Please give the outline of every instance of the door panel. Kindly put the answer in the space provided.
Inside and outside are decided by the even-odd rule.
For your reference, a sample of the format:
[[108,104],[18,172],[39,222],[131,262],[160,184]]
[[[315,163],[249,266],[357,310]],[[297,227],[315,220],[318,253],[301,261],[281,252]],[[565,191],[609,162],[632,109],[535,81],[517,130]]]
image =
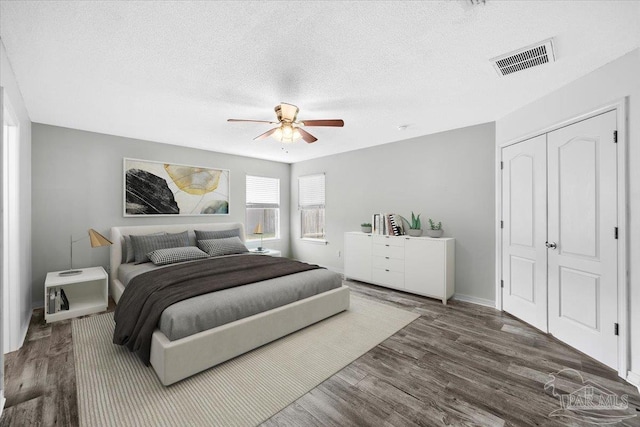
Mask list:
[[435,297],[441,297],[445,291],[444,289],[445,277],[445,269],[442,267],[446,265],[445,251],[446,247],[443,241],[435,241],[428,239],[410,239],[405,239],[405,285],[406,289],[423,295],[427,295]]
[[597,257],[598,237],[598,211],[597,207],[598,185],[598,163],[599,157],[597,152],[598,142],[594,139],[586,137],[578,137],[561,144],[557,149],[557,180],[559,193],[558,198],[559,238],[562,242],[562,246],[559,250],[563,253],[589,257]]
[[350,233],[346,233],[344,242],[345,258],[344,269],[345,267],[345,277],[351,278],[364,281],[370,281],[372,276],[372,237],[370,234]]
[[542,135],[505,148],[501,151],[504,168],[502,175],[502,216],[503,220],[502,247],[502,262],[504,287],[503,292],[503,309],[508,312],[547,333],[547,296],[546,273],[547,269],[546,258],[546,136]]
[[613,368],[618,368],[617,338],[614,334],[614,325],[617,321],[617,244],[613,231],[617,224],[616,145],[613,141],[613,132],[616,128],[616,112],[609,112],[548,133],[548,240],[557,244],[556,249],[548,249],[549,331],[558,338]]

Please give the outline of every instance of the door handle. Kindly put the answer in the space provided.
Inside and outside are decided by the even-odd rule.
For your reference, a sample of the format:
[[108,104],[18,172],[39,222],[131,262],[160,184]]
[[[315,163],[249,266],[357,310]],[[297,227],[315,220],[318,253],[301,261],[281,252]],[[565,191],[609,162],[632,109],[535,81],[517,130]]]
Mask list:
[[549,249],[555,249],[557,248],[557,244],[555,242],[549,243],[550,242],[545,242],[546,247]]

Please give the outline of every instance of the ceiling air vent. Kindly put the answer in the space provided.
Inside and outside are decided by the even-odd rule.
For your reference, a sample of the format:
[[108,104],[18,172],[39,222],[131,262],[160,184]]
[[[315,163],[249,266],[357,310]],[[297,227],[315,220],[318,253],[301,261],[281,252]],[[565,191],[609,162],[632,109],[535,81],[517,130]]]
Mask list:
[[513,52],[491,59],[493,65],[499,75],[504,76],[523,70],[548,63],[555,62],[555,52],[554,54],[552,39],[546,40]]

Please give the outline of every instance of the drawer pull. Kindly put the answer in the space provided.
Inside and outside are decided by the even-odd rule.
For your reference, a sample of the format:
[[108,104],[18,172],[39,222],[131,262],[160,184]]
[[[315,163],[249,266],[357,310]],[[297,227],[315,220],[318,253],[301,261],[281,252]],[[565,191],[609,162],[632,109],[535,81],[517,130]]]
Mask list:
[[389,257],[385,257],[385,259],[391,259]]
[[386,273],[387,272],[391,271],[389,269],[385,269]]
[[389,244],[385,244],[386,248],[387,247],[391,246]]

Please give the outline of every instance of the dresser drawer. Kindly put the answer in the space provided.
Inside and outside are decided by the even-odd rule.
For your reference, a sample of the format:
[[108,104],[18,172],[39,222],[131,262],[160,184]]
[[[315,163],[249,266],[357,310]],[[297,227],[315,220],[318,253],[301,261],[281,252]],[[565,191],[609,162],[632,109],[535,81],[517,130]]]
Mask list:
[[372,270],[372,281],[379,284],[399,289],[404,289],[404,273],[402,272],[392,271],[388,269],[384,269],[375,267]]
[[404,260],[404,247],[381,245],[374,243],[372,253],[374,256],[385,257]]
[[373,235],[373,243],[376,245],[387,245],[391,246],[404,247],[404,240],[402,237],[390,236],[377,235]]
[[388,257],[376,256],[372,256],[372,267],[387,270],[404,273],[405,267],[405,261],[402,259],[397,259]]

